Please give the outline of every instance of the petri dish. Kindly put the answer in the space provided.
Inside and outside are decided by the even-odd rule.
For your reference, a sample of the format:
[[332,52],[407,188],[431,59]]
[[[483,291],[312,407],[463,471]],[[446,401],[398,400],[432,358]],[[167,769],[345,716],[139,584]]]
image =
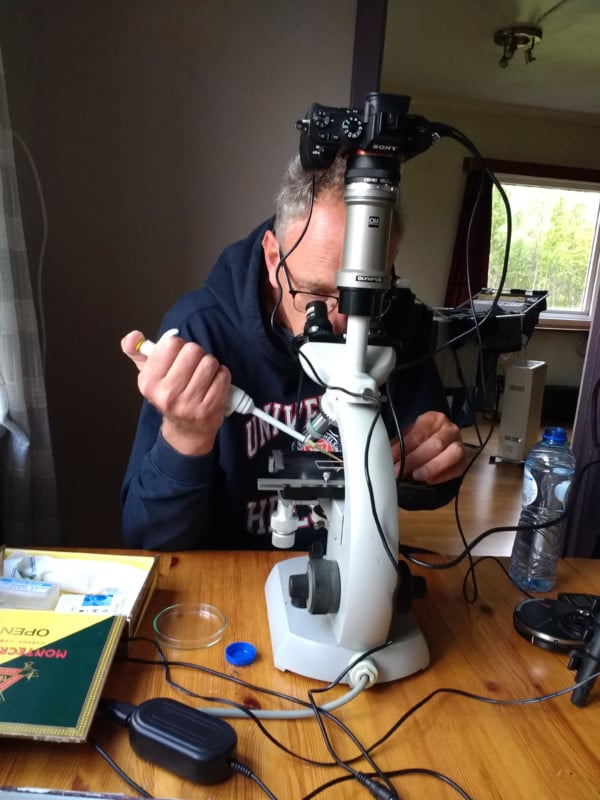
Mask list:
[[225,614],[215,606],[203,603],[183,603],[170,606],[162,610],[154,619],[153,626],[157,643],[163,648],[189,650],[210,647],[220,641],[225,630],[227,622]]

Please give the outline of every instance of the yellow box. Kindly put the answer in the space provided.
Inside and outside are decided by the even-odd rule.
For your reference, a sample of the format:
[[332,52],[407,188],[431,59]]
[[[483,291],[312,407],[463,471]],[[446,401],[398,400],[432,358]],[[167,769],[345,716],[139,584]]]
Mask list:
[[[17,554],[35,557],[47,556],[65,564],[70,560],[78,560],[91,563],[106,563],[138,568],[145,573],[138,592],[130,606],[124,613],[117,612],[115,616],[124,616],[126,621],[124,632],[124,636],[129,637],[135,636],[158,580],[158,572],[159,556],[148,554],[138,554],[132,555],[120,552],[109,552],[93,550],[59,550],[28,548],[13,548],[5,545],[0,547],[0,576],[4,570],[4,562]],[[75,591],[65,593],[76,595]]]
[[[132,555],[94,551],[47,550],[0,547],[0,576],[4,573],[5,562],[12,557],[18,570],[28,570],[27,559],[32,558],[31,569],[43,571],[42,581],[48,581],[47,575],[63,577],[68,589],[62,592],[55,609],[29,609],[0,606],[0,736],[66,741],[82,741],[86,738],[111,666],[116,656],[126,654],[127,639],[136,634],[157,582],[159,557],[152,555]],[[119,597],[109,594],[93,594],[95,574],[102,586],[107,577],[127,579],[130,590]],[[87,594],[73,591],[74,586],[86,587],[86,580],[92,591]],[[78,567],[71,575],[70,567]]]

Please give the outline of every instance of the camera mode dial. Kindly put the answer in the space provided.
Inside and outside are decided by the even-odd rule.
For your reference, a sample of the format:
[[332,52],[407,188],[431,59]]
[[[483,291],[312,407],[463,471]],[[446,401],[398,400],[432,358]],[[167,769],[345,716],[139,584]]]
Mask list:
[[331,122],[331,118],[330,114],[323,110],[316,110],[313,115],[313,121],[314,125],[318,128],[323,129],[329,126]]
[[353,115],[345,118],[342,123],[342,130],[345,136],[349,139],[355,139],[359,138],[363,130],[363,124],[359,117]]

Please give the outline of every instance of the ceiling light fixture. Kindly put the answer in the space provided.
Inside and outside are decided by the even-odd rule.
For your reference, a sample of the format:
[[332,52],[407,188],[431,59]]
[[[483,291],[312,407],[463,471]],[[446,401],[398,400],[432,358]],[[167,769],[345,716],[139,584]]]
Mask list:
[[542,30],[534,26],[527,26],[523,25],[500,29],[494,33],[494,42],[503,48],[503,54],[498,64],[505,69],[510,61],[513,57],[517,49],[524,49],[525,61],[528,64],[535,59],[533,55],[534,45],[542,40]]

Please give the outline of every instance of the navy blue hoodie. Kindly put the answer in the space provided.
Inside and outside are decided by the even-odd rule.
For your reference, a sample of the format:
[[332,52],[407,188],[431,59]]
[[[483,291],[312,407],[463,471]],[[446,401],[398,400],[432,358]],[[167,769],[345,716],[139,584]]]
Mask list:
[[[208,549],[212,548],[261,549],[270,547],[269,519],[276,497],[257,488],[257,478],[268,477],[268,458],[274,449],[295,449],[295,440],[254,417],[235,413],[225,419],[210,455],[192,457],[179,454],[160,436],[161,416],[148,402],[144,401],[122,492],[124,542],[130,547],[160,550]],[[184,296],[167,312],[158,334],[175,327],[185,340],[198,342],[230,370],[233,384],[244,390],[259,408],[293,426],[301,428],[317,409],[323,388],[306,377],[291,344],[291,338],[273,333],[263,301],[266,268],[262,247],[264,232],[274,224],[271,219],[254,230],[247,238],[228,247],[220,256],[203,287]],[[401,426],[407,425],[426,409],[448,411],[437,370],[430,361],[402,373],[394,403]],[[296,549],[306,549],[315,536],[300,508],[301,523],[296,538]],[[457,489],[453,483],[436,504],[446,503]]]

